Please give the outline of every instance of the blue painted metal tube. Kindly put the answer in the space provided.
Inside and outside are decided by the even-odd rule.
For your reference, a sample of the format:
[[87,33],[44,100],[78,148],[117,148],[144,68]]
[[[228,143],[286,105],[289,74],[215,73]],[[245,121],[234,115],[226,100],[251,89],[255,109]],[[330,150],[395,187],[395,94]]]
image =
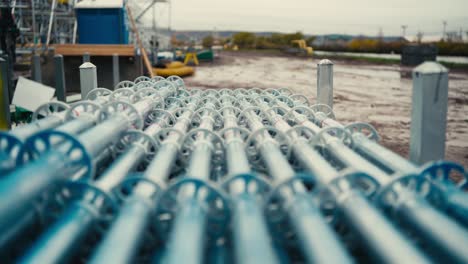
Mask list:
[[[361,193],[348,187],[338,192],[331,193],[335,198],[337,202],[337,207],[345,221],[352,229],[359,238],[362,243],[372,250],[371,254],[374,258],[384,262],[395,263],[406,261],[413,263],[424,263],[428,261],[414,246],[411,242],[400,233]],[[317,167],[312,164],[320,165],[323,159],[312,149],[308,147],[300,147],[308,145],[303,144],[296,146],[292,146],[296,156],[304,167],[315,175],[321,175],[316,178],[321,184],[325,186],[332,180],[336,180],[339,172],[331,168],[335,172],[329,171],[327,175],[322,173],[324,167]],[[342,179],[343,184],[349,185],[348,180]],[[311,152],[316,153],[311,156]]]
[[272,247],[272,242],[269,236],[263,213],[256,199],[252,194],[246,192],[232,197],[233,203],[233,208],[234,212],[232,221],[233,227],[233,234],[235,254],[235,258],[238,263],[247,263],[251,264],[258,263],[279,263]]
[[[146,192],[142,194],[136,192],[126,199],[115,219],[102,241],[97,247],[91,258],[90,263],[101,263],[105,262],[114,263],[130,263],[135,256],[139,247],[143,241],[142,238],[150,221],[155,206],[153,199],[149,198]],[[154,168],[161,171],[164,170],[164,175],[168,175],[174,161],[164,155],[157,154],[152,163]],[[170,145],[163,145],[160,149],[158,153],[164,153],[175,157],[177,153],[177,148]],[[156,173],[156,169],[150,171]],[[119,249],[117,254],[116,249]]]
[[204,263],[211,264],[221,264],[232,263],[231,258],[232,258],[231,253],[231,252],[226,244],[226,243],[221,244],[214,242],[215,244],[208,249],[207,255],[207,259]]
[[[205,243],[205,226],[207,218],[207,213],[204,207],[205,202],[198,199],[190,186],[183,186],[179,192],[183,198],[180,202],[180,208],[176,214],[173,228],[169,237],[165,260],[168,264],[189,263],[197,264],[198,263],[203,263],[203,251]],[[209,171],[209,162],[211,159],[211,149],[201,145],[194,150],[192,154],[194,158],[191,162],[200,161],[204,164],[208,165],[208,168],[203,168],[192,166],[193,169],[200,169],[200,172],[205,171]],[[197,172],[188,170],[190,176],[192,172],[203,179],[207,180],[209,175],[202,175]],[[202,155],[206,161],[201,161],[196,155]],[[195,247],[193,241],[197,241]],[[184,251],[184,255],[179,253]]]
[[[206,201],[200,199],[195,189],[190,185],[183,185],[180,189],[177,195],[181,198],[180,207],[175,216],[174,224],[168,242],[168,247],[166,252],[165,261],[170,264],[183,263],[202,263],[203,250],[205,246],[205,227],[207,219],[207,214]],[[211,172],[210,170],[214,149],[211,143],[211,139],[199,134],[195,140],[194,146],[191,154],[187,172],[188,177],[201,180],[205,182],[209,181]],[[200,128],[212,131],[214,126],[214,121],[210,111],[204,111],[201,119]],[[214,105],[210,102],[205,105],[215,110]],[[198,241],[195,247],[192,241]],[[179,253],[184,251],[184,255]]]
[[[18,169],[0,180],[0,194],[2,197],[0,207],[0,219],[15,218],[20,215],[12,214],[11,210],[23,211],[18,209],[30,203],[44,190],[62,178],[67,178],[70,174],[66,169],[70,158],[57,151],[51,151],[41,156],[36,160]],[[114,139],[109,137],[102,131],[101,126],[97,126],[79,136],[82,142],[87,142],[86,140],[92,137],[92,141],[99,145],[88,144],[91,155],[96,156]],[[121,130],[126,124],[126,119],[121,119],[118,123],[110,120],[101,124],[114,133]],[[39,173],[42,177],[36,177]],[[14,207],[10,206],[13,204],[17,205]],[[16,190],[23,190],[20,193]],[[94,133],[95,131],[100,133]]]
[[64,114],[60,115],[53,115],[43,119],[41,119],[27,125],[21,126],[18,127],[8,132],[0,132],[0,134],[3,133],[8,133],[17,137],[23,140],[27,140],[26,139],[39,131],[43,131],[42,130],[54,128],[62,124],[64,118]]
[[273,181],[280,182],[291,178],[295,176],[296,174],[294,170],[290,165],[288,161],[284,156],[282,152],[278,149],[278,145],[272,142],[266,142],[261,144],[260,151],[263,161],[264,161],[273,180]]
[[[46,186],[50,184],[54,177],[54,173],[43,172],[48,175],[37,178],[30,179],[28,175],[33,172],[26,171],[23,175],[17,178],[11,178],[5,181],[4,186],[7,190],[14,188],[19,188],[25,190],[33,187],[36,188],[42,188],[41,185]],[[52,116],[40,120],[30,125],[26,125],[25,128],[21,127],[14,131],[15,136],[26,139],[26,137],[31,136],[35,131],[39,131],[45,129],[50,125],[49,122],[53,122],[54,126],[59,118],[61,123],[63,118],[59,116]],[[57,127],[56,129],[63,132],[74,133],[79,133],[95,124],[92,118],[79,118]],[[21,222],[15,222],[14,225],[9,227],[9,229],[18,229],[18,232],[11,234],[11,230],[7,230],[11,235],[6,234],[5,237],[6,241],[16,238],[16,233],[20,233],[27,227],[32,225],[36,220],[36,212],[28,212],[27,216],[21,217]],[[14,207],[14,211],[22,212],[26,208],[31,208],[31,204],[20,202],[18,207]],[[25,201],[29,199],[33,199],[36,195],[34,191],[23,195],[20,199],[21,201]],[[58,164],[57,171],[63,172],[60,168],[63,164]],[[42,167],[40,169],[54,170],[50,165],[48,168]],[[1,217],[5,221],[9,222],[8,217]],[[33,166],[32,170],[35,174],[37,168]],[[0,212],[3,205],[8,205],[0,203]],[[0,235],[6,230],[0,229]],[[4,202],[9,203],[8,199],[3,199]],[[12,214],[12,217],[18,215],[16,212]],[[15,184],[18,180],[21,185]],[[13,196],[9,196],[9,198],[16,198]]]
[[245,154],[245,148],[244,144],[240,138],[236,140],[231,142],[227,141],[225,145],[226,151],[226,156],[228,171],[227,175],[232,176],[251,172],[249,162]]
[[55,128],[55,130],[61,131],[67,133],[74,134],[78,134],[86,130],[95,125],[96,121],[94,118],[78,118],[73,120],[72,120],[62,125]]
[[143,237],[149,224],[154,205],[152,200],[138,195],[133,195],[125,201],[110,229],[106,234],[103,240],[98,246],[96,250],[93,254],[89,262],[90,264],[113,263],[132,263],[140,245],[143,241]]
[[15,137],[21,141],[24,141],[31,136],[36,133],[47,129],[51,129],[57,127],[65,122],[66,110],[70,108],[67,104],[60,102],[49,102],[38,107],[36,111],[33,116],[34,119],[41,116],[48,115],[41,119],[37,119],[30,123],[25,125],[19,126],[7,132],[0,132],[0,136],[5,133],[11,135]]
[[[286,211],[292,227],[297,235],[300,242],[300,247],[308,262],[313,263],[352,263],[351,258],[344,248],[339,239],[325,219],[317,205],[314,204],[313,197],[307,194],[304,186],[301,185],[294,196],[286,197],[287,203],[291,205]],[[278,145],[265,143],[261,145],[262,152],[262,156],[270,170],[271,163],[275,165],[280,171],[276,171],[276,174],[287,172],[279,179],[288,179],[287,175],[294,178],[294,172],[289,165],[286,165],[287,161],[282,155],[277,146]],[[277,155],[270,155],[275,152]],[[265,156],[266,152],[270,154]],[[328,253],[333,252],[333,254]]]
[[[72,171],[68,166],[72,159],[59,151],[51,150],[41,156],[36,160],[29,163],[6,176],[0,180],[0,195],[9,199],[1,199],[0,206],[0,223],[3,224],[0,228],[0,234],[3,234],[8,226],[15,224],[15,221],[29,210],[34,210],[33,206],[34,200],[38,198],[40,194],[55,183],[72,175],[77,172],[75,167]],[[107,147],[127,129],[129,125],[129,119],[122,115],[118,114],[111,117],[107,120],[78,136],[78,139],[86,150],[93,160]],[[12,210],[11,205],[13,204],[17,205]],[[35,177],[40,174],[42,177]]]
[[455,189],[454,191],[447,194],[447,198],[448,212],[459,220],[466,225],[468,225],[468,195],[466,192],[462,192],[459,188],[454,188]]
[[[438,215],[438,217],[434,217],[430,224],[431,227],[423,221],[424,217],[417,217],[418,210],[412,211],[410,215],[405,213],[402,217],[413,217],[407,220],[413,225],[417,225],[417,221],[422,221],[419,228],[414,227],[420,236],[429,236],[433,238],[428,240],[435,244],[441,253],[445,256],[451,257],[456,260],[464,259],[467,261],[466,257],[452,241],[457,241],[467,243],[468,232],[433,207],[428,203],[423,203],[420,197],[415,194],[411,194],[409,190],[401,186],[402,195],[410,195],[414,201],[410,199],[407,203],[416,203],[425,209],[421,210],[421,214],[430,212],[433,215]],[[420,170],[414,165],[400,156],[395,154],[376,143],[368,139],[363,135],[359,133],[354,133],[353,137],[356,141],[356,147],[387,165],[396,173],[404,173],[408,174],[417,172]],[[467,224],[468,217],[468,195],[459,189],[453,184],[448,181],[441,181],[433,180],[434,184],[439,186],[444,190],[444,194],[447,200],[448,211]],[[335,121],[327,118],[323,115],[319,115],[319,122],[336,126],[343,126]],[[361,160],[354,160],[353,164],[362,168],[369,168],[367,160],[365,162]],[[445,229],[447,233],[453,232],[447,236],[431,231],[435,227]],[[392,177],[388,176],[388,179],[376,179],[383,185],[388,184]],[[341,160],[345,160],[351,155],[345,155],[341,152]],[[391,161],[386,161],[387,156]],[[397,212],[401,212],[398,208]]]
[[[337,236],[321,214],[320,210],[314,203],[313,199],[306,191],[305,186],[301,185],[296,185],[296,190],[293,191],[294,194],[283,196],[289,206],[286,209],[286,214],[290,221],[291,225],[298,237],[300,248],[308,263],[353,263],[352,259],[348,254],[339,240]],[[280,182],[290,179],[296,174],[287,160],[283,155],[277,144],[266,138],[267,140],[263,142],[257,142],[257,146],[269,172],[272,176],[273,180]],[[264,126],[254,111],[247,116],[250,130],[254,131],[262,128]],[[244,109],[249,106],[244,103],[242,106]],[[333,252],[333,254],[328,253]]]
[[[273,264],[278,262],[268,230],[260,202],[256,193],[249,192],[247,182],[237,179],[232,180],[240,182],[232,182],[229,186],[229,190],[233,204],[233,209],[234,213],[232,222],[233,226],[233,230],[232,234],[234,242],[235,258],[238,263],[252,264],[261,263],[269,263]],[[247,174],[251,171],[245,148],[245,144],[242,140],[240,131],[232,130],[231,132],[226,131],[224,135],[225,139],[225,147],[228,172],[228,177],[234,177],[241,174]],[[237,127],[237,118],[231,108],[226,108],[223,112],[224,118],[224,129],[231,129]],[[225,106],[232,107],[232,102],[227,101]]]
[[[166,255],[164,262],[170,264],[175,264],[184,263],[188,264],[193,263],[203,263],[204,242],[205,238],[204,235],[205,231],[206,213],[202,203],[194,198],[185,200],[175,220],[174,227],[169,239]],[[181,252],[185,252],[182,255]]]
[[[28,209],[33,210],[32,205],[34,204],[26,202],[29,200],[33,200],[49,185],[56,181],[70,176],[74,172],[67,170],[65,170],[67,162],[67,157],[50,158],[49,156],[57,155],[61,154],[58,152],[51,151],[40,157],[40,159],[47,160],[60,160],[60,162],[50,162],[54,165],[57,165],[56,168],[51,166],[46,167],[39,165],[39,171],[34,165],[33,167],[25,166],[26,170],[20,176],[32,175],[31,171],[32,169],[37,176],[38,172],[44,171],[45,176],[32,178],[38,180],[40,184],[35,184],[35,182],[26,180],[25,183],[33,183],[29,185],[35,191],[27,192],[26,194],[22,194],[21,198],[20,206],[15,207],[15,213],[8,215],[2,215],[2,220],[9,221],[14,221],[15,215],[22,215],[21,212]],[[111,131],[111,135],[117,131],[122,131],[121,127],[122,121],[127,124],[129,120],[125,118],[117,118],[116,126],[110,126],[109,123],[116,121],[116,117],[112,117],[101,124],[100,129],[95,129],[94,133],[88,133],[79,137],[82,141],[86,140],[86,137],[90,137],[97,141],[93,143],[88,144],[88,149],[91,155],[100,157],[102,153],[98,149],[105,145],[103,142],[109,142],[114,138],[108,138],[109,134],[104,133],[106,129]],[[21,179],[23,177],[17,177],[16,180]],[[10,198],[14,198],[14,196],[7,196]],[[129,126],[124,126],[125,130]],[[18,200],[18,197],[12,200]],[[40,162],[36,162],[36,164],[40,164]],[[49,169],[49,173],[45,171]],[[0,209],[4,209],[1,205]],[[57,167],[59,165],[63,167]],[[9,201],[1,200],[5,202]],[[97,142],[100,144],[95,144]]]
[[[353,136],[354,142],[357,148],[362,152],[383,164],[395,173],[401,173],[406,174],[419,172],[420,170],[417,166],[406,159],[388,149],[373,141],[368,139],[367,137],[360,133],[354,133]],[[468,194],[459,188],[450,180],[439,181],[431,179],[434,184],[444,190],[444,194],[447,202],[448,212],[465,224],[468,224]],[[437,162],[433,165],[437,166]]]
[[90,229],[99,213],[89,206],[84,206],[78,203],[72,203],[56,223],[50,228],[37,240],[32,248],[22,256],[18,263],[59,263],[68,262],[72,256],[69,252],[75,251],[78,249],[88,233],[87,230]]
[[208,180],[211,173],[210,169],[211,159],[211,152],[212,150],[210,146],[204,144],[198,146],[194,149],[192,154],[190,163],[187,170],[190,174],[189,173],[190,177],[199,178],[199,179]]
[[[99,209],[94,205],[87,203],[86,196],[80,201],[74,202],[67,207],[65,211],[52,226],[47,229],[25,254],[21,259],[21,263],[37,263],[38,260],[42,263],[56,263],[67,262],[69,257],[79,248],[84,238],[89,232],[92,226],[99,217]],[[115,161],[104,176],[105,178],[114,176],[117,177],[122,174],[127,175],[127,173],[135,168],[138,160],[140,160],[144,157],[145,153],[144,149],[136,147],[131,149]],[[116,185],[105,185],[96,183],[95,186],[103,185],[102,191],[107,192]],[[119,181],[111,181],[115,183]]]
[[407,195],[412,197],[399,204],[397,208],[394,209],[400,219],[422,238],[428,242],[427,244],[431,246],[435,253],[444,257],[447,261],[455,263],[468,263],[468,251],[465,249],[468,244],[468,231],[461,226],[453,222],[450,218],[436,210],[423,198],[411,193],[407,193]]
[[89,130],[85,131],[84,133],[80,134],[78,138],[86,149],[87,149],[91,156],[95,157],[103,150],[109,146],[114,140],[120,138],[120,135],[129,128],[129,121],[125,116],[116,115]]
[[0,235],[6,233],[10,227],[16,223],[19,218],[29,211],[34,209],[34,200],[46,189],[58,180],[60,180],[66,170],[66,163],[68,159],[66,156],[56,152],[52,152],[42,156],[38,159],[19,170],[15,171],[13,175],[8,175],[0,180],[0,195],[3,199],[0,199]]
[[144,147],[140,146],[130,146],[125,152],[121,154],[101,176],[95,181],[94,185],[104,192],[110,193],[130,172],[134,171],[146,154]]
[[352,136],[354,141],[354,145],[356,148],[367,156],[369,156],[381,163],[386,167],[390,169],[395,173],[406,173],[418,171],[418,167],[399,155],[377,143],[369,139],[361,133],[353,133]]
[[400,263],[403,261],[407,263],[430,263],[430,261],[418,250],[411,243],[408,239],[403,237],[399,231],[365,198],[361,192],[353,190],[348,191],[348,192],[336,195],[338,200],[343,196],[347,196],[338,205],[340,212],[345,220],[356,234],[363,245],[372,250],[369,254],[375,259],[388,263]]
[[[9,144],[15,144],[15,146],[12,145],[10,149],[6,149],[0,148],[0,173],[2,176],[6,175],[12,171],[13,169],[17,167],[18,154],[19,150],[14,151],[14,148],[23,148],[25,141],[36,133],[46,130],[49,127],[45,126],[37,127],[33,125],[25,125],[26,129],[21,127],[16,130],[9,132],[0,132],[0,143],[4,140],[10,141]],[[77,134],[89,128],[95,124],[95,121],[90,118],[80,118],[68,122],[64,124],[57,126],[55,130],[61,131],[66,133]],[[37,121],[46,120],[56,120],[46,118]],[[57,116],[54,117],[58,118]],[[62,123],[63,121],[59,122]]]
[[36,211],[29,211],[19,219],[18,219],[16,223],[8,229],[6,233],[3,233],[0,237],[0,249],[5,249],[8,244],[11,244],[18,240],[19,237],[23,235],[28,231],[27,228],[29,227],[33,227],[35,223],[38,223],[38,216]]
[[375,165],[368,161],[345,145],[343,143],[340,139],[332,138],[325,144],[326,149],[331,152],[333,156],[339,160],[348,168],[353,168],[363,172],[367,173],[377,180],[381,185],[388,183],[393,179],[387,174]]
[[[398,219],[407,223],[418,236],[426,238],[428,244],[437,248],[436,254],[442,255],[457,261],[468,262],[467,253],[460,250],[459,245],[468,245],[468,231],[445,215],[433,207],[422,198],[402,185],[396,184],[395,191],[399,196],[404,197],[402,201],[397,204],[392,204],[391,207]],[[380,170],[356,153],[348,151],[343,152],[343,147],[336,148],[340,143],[327,144],[327,147],[335,157],[349,166],[360,170],[369,172],[371,176],[374,176],[373,172]],[[385,173],[381,170],[375,178],[383,188],[388,184],[392,183],[391,175],[387,175],[387,179],[384,178]],[[434,230],[445,230],[442,232],[434,232]],[[322,118],[320,123],[328,123],[322,121],[326,118]],[[336,123],[336,121],[331,121],[331,123]],[[456,240],[458,244],[452,242]]]
[[99,108],[98,104],[87,101],[83,101],[72,105],[71,107],[64,103],[60,102],[50,102],[39,107],[34,114],[33,118],[46,115],[43,119],[35,120],[33,123],[22,126],[8,132],[0,132],[0,174],[5,175],[20,165],[24,165],[22,158],[18,156],[26,149],[24,145],[29,138],[34,138],[33,136],[37,134],[53,128],[54,130],[70,134],[78,134],[95,125]]
[[301,195],[297,195],[291,200],[291,204],[288,215],[292,225],[298,237],[300,247],[308,263],[350,263],[352,262],[349,256],[345,252],[343,247],[337,243],[338,239],[321,214],[320,210],[311,203],[311,196],[305,194]]
[[[414,263],[428,263],[429,261],[403,235],[374,207],[370,204],[361,192],[352,189],[350,181],[341,177],[338,173],[315,149],[308,145],[306,140],[300,138],[297,134],[291,133],[289,135],[292,141],[292,150],[296,157],[306,170],[311,171],[320,186],[328,186],[334,181],[338,187],[330,186],[330,195],[335,199],[337,207],[346,224],[350,226],[352,230],[360,239],[359,241],[371,249],[371,256],[380,261],[391,263],[407,262]],[[272,111],[268,111],[268,107],[263,109],[272,121],[276,119],[275,123],[279,129],[283,129],[285,133],[292,128]],[[313,131],[318,131],[317,127],[306,119],[298,119],[303,121],[302,125],[308,122]],[[261,107],[267,105],[259,103]],[[287,109],[288,105],[282,105]]]
[[[368,159],[375,162],[396,174],[403,174],[418,173],[421,169],[406,159],[365,136],[365,135],[359,132],[352,133],[353,145],[359,153]],[[442,192],[445,196],[447,203],[447,212],[466,225],[468,222],[468,194],[455,186],[453,182],[449,180],[439,181],[431,179],[433,184],[446,191]],[[323,125],[344,128],[344,126],[338,122],[329,118],[326,114],[318,112],[317,121]],[[318,127],[314,124],[306,119],[303,119],[305,125],[317,132],[319,131]],[[288,110],[289,108],[285,103],[277,103]],[[387,182],[390,178],[386,179],[383,179],[383,182]],[[361,158],[358,158],[358,162],[360,162]],[[438,166],[437,162],[433,165]]]
[[[132,262],[143,240],[142,238],[151,220],[151,217],[155,207],[153,196],[155,190],[145,188],[145,185],[138,185],[130,196],[125,201],[115,219],[102,241],[97,247],[96,251],[92,255],[89,263],[101,263],[105,262],[114,263],[127,263]],[[177,157],[179,147],[180,135],[174,134],[162,142],[157,154],[149,165],[143,176],[155,182],[159,182],[163,179],[167,179]],[[187,105],[188,111],[186,111],[179,117],[178,121],[173,128],[184,132],[187,131],[191,120],[192,112],[197,107],[195,103]],[[115,253],[116,249],[118,249],[119,253]]]
[[[37,260],[44,260],[44,263],[51,263],[66,262],[82,242],[82,238],[91,231],[91,224],[99,218],[99,204],[92,204],[87,201],[86,193],[80,201],[73,203],[66,211],[32,246],[22,259],[22,263],[36,263]],[[146,154],[146,146],[140,145],[140,142],[135,142],[130,147],[113,162],[111,166],[95,181],[94,186],[98,188],[105,193],[109,193],[114,188],[127,176],[129,172],[133,171]],[[145,131],[149,131],[151,138],[163,126],[166,124],[167,120],[161,119],[156,123],[150,125]]]
[[[259,263],[278,263],[276,256],[268,230],[261,205],[255,193],[249,192],[243,182],[238,183],[234,182],[230,186],[229,190],[233,206],[234,213],[232,222],[233,228],[233,234],[235,253],[235,258],[238,263],[248,263],[252,264]],[[228,167],[237,167],[234,169],[229,169],[229,171],[243,170],[237,164],[238,159],[234,159],[234,155],[228,153],[234,151],[239,151],[239,156],[245,151],[241,142],[232,142],[235,144],[227,143],[226,148],[227,156],[233,156],[234,163],[228,163]],[[230,173],[227,175],[235,176],[240,174],[234,174]],[[235,186],[239,184],[242,186]],[[234,143],[240,143],[240,145]]]

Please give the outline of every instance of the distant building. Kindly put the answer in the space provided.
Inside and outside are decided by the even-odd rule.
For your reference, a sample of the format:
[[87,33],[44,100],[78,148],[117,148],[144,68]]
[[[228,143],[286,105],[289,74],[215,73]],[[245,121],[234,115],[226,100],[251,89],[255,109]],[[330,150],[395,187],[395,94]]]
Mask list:
[[387,37],[383,37],[383,42],[387,43],[396,42],[409,43],[409,42],[405,37],[397,36],[398,37],[393,36],[389,36]]
[[333,34],[329,35],[324,35],[316,36],[316,38],[310,43],[309,44],[316,47],[319,46],[346,46],[354,37],[355,36],[336,34]]
[[[350,35],[332,34],[329,35],[324,35],[316,36],[314,40],[309,44],[315,47],[326,46],[344,47],[348,45],[352,41],[356,39],[368,39],[377,40],[381,37],[375,36],[367,36],[363,35],[355,36]],[[385,36],[380,38],[384,43],[399,42],[406,43],[410,42],[406,38],[399,36]]]

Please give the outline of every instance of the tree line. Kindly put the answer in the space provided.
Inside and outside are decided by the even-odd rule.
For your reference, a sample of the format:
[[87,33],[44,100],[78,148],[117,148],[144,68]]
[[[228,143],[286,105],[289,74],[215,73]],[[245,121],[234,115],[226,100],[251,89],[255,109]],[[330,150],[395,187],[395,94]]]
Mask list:
[[[241,49],[284,49],[295,46],[292,41],[300,39],[304,39],[308,45],[318,50],[332,51],[353,52],[391,53],[401,53],[403,48],[409,42],[400,40],[394,41],[383,41],[383,39],[375,38],[357,37],[349,41],[345,41],[333,43],[328,42],[326,45],[315,45],[313,42],[316,37],[312,36],[307,37],[301,32],[297,32],[288,34],[276,33],[269,35],[257,35],[251,32],[239,32],[228,38],[222,39],[220,44],[228,44],[235,45]],[[439,55],[447,55],[468,56],[468,43],[441,41],[431,43],[437,46]],[[210,35],[204,38],[202,42],[204,47],[211,47],[214,42],[214,38]]]

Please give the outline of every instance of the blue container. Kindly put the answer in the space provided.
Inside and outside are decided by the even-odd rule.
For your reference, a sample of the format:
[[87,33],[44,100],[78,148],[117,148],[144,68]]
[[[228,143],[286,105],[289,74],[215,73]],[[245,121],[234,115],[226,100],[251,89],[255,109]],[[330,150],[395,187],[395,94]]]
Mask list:
[[128,44],[129,40],[128,39],[129,35],[127,21],[127,15],[124,8],[75,8],[78,26],[78,43],[83,44]]

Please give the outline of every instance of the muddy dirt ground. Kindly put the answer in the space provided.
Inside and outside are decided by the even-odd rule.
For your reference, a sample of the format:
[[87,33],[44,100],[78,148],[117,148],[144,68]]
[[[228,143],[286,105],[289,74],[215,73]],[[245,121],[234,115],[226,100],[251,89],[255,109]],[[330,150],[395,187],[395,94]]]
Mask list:
[[[381,137],[382,144],[408,158],[409,147],[412,83],[411,77],[407,77],[411,69],[403,68],[398,65],[380,65],[346,61],[334,61],[334,110],[338,121],[345,124],[357,121],[368,122],[375,126]],[[211,63],[205,63],[197,67],[195,75],[184,79],[188,87],[211,88],[237,88],[242,87],[277,88],[286,87],[297,93],[305,94],[311,102],[315,102],[316,94],[316,66],[318,59],[285,56],[246,52],[225,52],[220,54],[220,58]],[[468,71],[450,71],[449,78],[449,101],[446,148],[446,159],[461,163],[468,168]]]

